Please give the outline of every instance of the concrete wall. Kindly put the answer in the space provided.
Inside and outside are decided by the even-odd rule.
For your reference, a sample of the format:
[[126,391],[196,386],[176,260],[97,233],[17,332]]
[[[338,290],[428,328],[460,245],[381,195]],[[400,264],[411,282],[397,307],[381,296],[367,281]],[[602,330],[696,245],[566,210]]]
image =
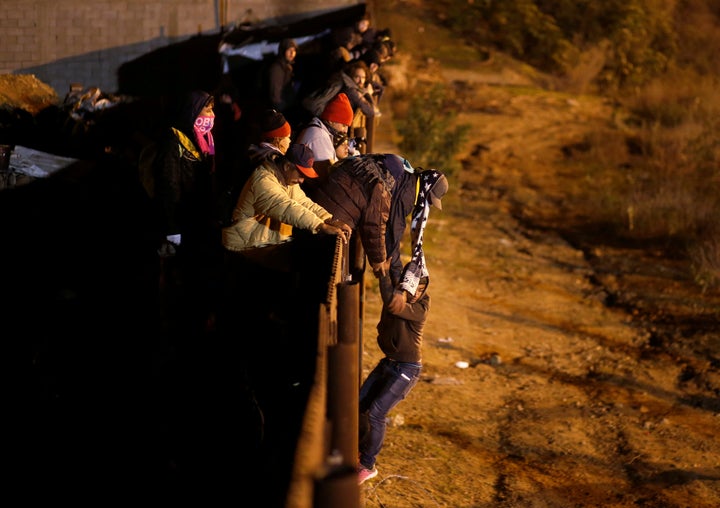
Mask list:
[[200,33],[207,35],[220,33],[224,28],[229,29],[244,21],[272,20],[302,13],[317,12],[362,3],[356,0],[300,0],[293,2],[285,0],[54,0],[1,0],[0,5],[0,74],[32,74],[55,89],[60,97],[64,97],[72,83],[100,87],[102,91],[113,92],[117,87],[116,70],[122,64],[160,47],[187,39]]

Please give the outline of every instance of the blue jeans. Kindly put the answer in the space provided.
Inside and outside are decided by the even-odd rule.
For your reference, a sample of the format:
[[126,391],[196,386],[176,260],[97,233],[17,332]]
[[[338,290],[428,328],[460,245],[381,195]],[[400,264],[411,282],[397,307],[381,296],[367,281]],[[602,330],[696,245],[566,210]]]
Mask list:
[[384,357],[377,365],[364,381],[360,389],[359,401],[360,405],[361,434],[359,443],[360,459],[360,464],[367,469],[373,469],[376,459],[382,447],[386,431],[386,418],[388,414],[399,402],[403,400],[419,380],[422,367],[417,363],[397,362]]

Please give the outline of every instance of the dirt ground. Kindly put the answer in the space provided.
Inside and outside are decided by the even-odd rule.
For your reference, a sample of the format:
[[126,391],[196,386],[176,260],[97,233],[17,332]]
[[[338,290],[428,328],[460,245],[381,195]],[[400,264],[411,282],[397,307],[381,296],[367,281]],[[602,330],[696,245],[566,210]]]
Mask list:
[[[718,294],[702,294],[689,280],[688,266],[647,247],[624,245],[606,236],[576,195],[585,178],[579,165],[572,164],[572,149],[592,130],[613,128],[613,107],[600,97],[569,96],[515,83],[499,84],[479,66],[477,70],[440,72],[447,84],[465,90],[461,122],[473,125],[470,139],[461,156],[463,171],[453,179],[441,211],[433,209],[425,239],[432,303],[425,336],[423,378],[407,399],[391,413],[386,443],[378,458],[379,476],[361,486],[365,507],[482,507],[720,507],[720,398]],[[364,375],[379,358],[374,328],[379,310],[378,292],[369,287],[364,325]],[[389,128],[389,118],[382,117],[380,130]],[[376,151],[390,151],[395,147],[381,144]]]

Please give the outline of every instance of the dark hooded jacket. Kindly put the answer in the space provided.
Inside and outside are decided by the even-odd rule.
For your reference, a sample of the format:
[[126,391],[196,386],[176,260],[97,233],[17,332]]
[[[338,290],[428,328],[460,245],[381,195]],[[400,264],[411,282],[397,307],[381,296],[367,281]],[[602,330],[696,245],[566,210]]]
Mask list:
[[310,197],[333,215],[333,217],[347,224],[360,235],[363,248],[371,265],[381,263],[387,259],[385,233],[390,212],[391,196],[395,181],[385,163],[386,154],[366,154],[341,160],[334,164],[328,177],[309,190]]
[[391,259],[390,271],[393,282],[398,283],[403,267],[400,252],[401,243],[405,234],[407,226],[407,218],[411,213],[416,203],[418,175],[404,170],[402,166],[402,158],[389,154],[387,165],[395,179],[395,185],[393,189],[388,224],[386,232],[386,248],[388,255]]
[[380,292],[384,303],[379,321],[377,325],[377,341],[378,345],[387,358],[400,362],[407,362],[422,363],[423,330],[430,310],[430,297],[426,290],[417,301],[405,303],[401,311],[392,314],[386,305],[391,301],[395,287],[389,277],[381,277],[379,282]]
[[294,62],[286,59],[285,54],[286,50],[291,47],[297,48],[297,44],[291,39],[282,39],[279,44],[278,53],[268,67],[266,88],[270,107],[282,112],[287,110],[294,105],[297,98],[297,92],[294,80]]
[[166,132],[158,144],[158,150],[154,165],[155,177],[154,190],[155,198],[160,208],[161,224],[164,236],[181,234],[183,243],[195,241],[205,242],[204,238],[199,238],[211,217],[211,182],[212,160],[201,153],[194,129],[194,122],[208,103],[213,100],[212,96],[203,91],[193,91],[181,102],[175,122]]

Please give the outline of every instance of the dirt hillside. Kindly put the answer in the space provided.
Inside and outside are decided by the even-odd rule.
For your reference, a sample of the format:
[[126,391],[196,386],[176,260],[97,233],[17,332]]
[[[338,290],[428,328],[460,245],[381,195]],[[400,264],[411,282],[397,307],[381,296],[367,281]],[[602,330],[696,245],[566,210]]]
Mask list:
[[[361,486],[366,507],[488,507],[720,507],[720,392],[718,315],[720,300],[717,294],[703,294],[691,283],[686,265],[643,246],[623,245],[604,235],[581,198],[582,187],[589,184],[579,164],[573,164],[573,150],[582,148],[591,131],[616,129],[612,105],[599,97],[566,95],[489,74],[483,69],[454,71],[438,67],[438,77],[463,92],[463,113],[458,121],[472,125],[470,140],[461,155],[463,170],[452,182],[441,212],[433,208],[425,238],[432,303],[425,338],[423,380],[393,412],[384,448],[378,458],[378,477]],[[380,306],[376,291],[370,286],[364,324],[364,374],[380,359],[374,329]],[[390,119],[383,114],[380,130],[386,129],[384,139],[393,139]],[[381,141],[376,151],[390,151],[397,148]]]

